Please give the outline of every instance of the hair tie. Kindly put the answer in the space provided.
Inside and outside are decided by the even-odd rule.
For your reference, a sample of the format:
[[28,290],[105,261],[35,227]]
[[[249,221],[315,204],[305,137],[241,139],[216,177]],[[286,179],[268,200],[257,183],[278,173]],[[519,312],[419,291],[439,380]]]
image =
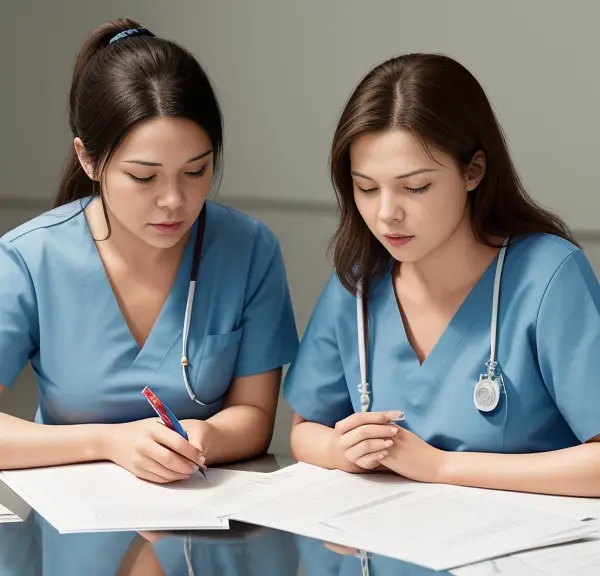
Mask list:
[[134,29],[129,29],[121,32],[111,38],[108,44],[111,44],[125,38],[137,36],[149,36],[154,37],[155,35],[146,28],[132,28]]

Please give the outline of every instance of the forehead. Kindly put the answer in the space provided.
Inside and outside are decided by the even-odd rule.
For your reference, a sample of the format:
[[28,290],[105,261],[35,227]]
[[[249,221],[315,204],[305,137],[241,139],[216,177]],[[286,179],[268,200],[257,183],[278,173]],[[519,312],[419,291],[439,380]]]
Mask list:
[[113,157],[116,161],[131,159],[152,161],[164,164],[184,162],[210,149],[211,142],[207,132],[194,122],[181,118],[154,118],[140,123],[133,128],[115,152]]
[[350,160],[352,169],[370,176],[396,176],[424,168],[429,168],[439,170],[446,166],[451,166],[444,154],[431,149],[431,155],[426,151],[418,139],[410,132],[406,130],[397,129],[380,132],[376,132],[357,137],[350,146]]

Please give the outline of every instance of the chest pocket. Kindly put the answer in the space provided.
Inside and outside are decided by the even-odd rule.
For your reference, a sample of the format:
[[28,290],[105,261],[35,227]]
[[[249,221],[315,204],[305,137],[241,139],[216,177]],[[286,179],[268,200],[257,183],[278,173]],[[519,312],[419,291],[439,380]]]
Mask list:
[[220,401],[229,389],[234,372],[243,330],[239,329],[230,333],[211,335],[206,335],[200,351],[194,361],[191,373],[191,385],[198,399],[205,404],[214,404]]

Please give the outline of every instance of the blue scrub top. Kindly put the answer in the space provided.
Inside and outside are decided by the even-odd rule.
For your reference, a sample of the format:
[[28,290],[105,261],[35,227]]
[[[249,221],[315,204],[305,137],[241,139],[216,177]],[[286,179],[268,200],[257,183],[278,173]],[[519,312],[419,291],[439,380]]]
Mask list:
[[[181,368],[182,332],[197,223],[193,227],[174,285],[144,346],[140,349],[124,320],[90,232],[83,210],[88,199],[57,208],[25,223],[0,239],[0,383],[10,388],[28,360],[32,364],[38,384],[39,406],[35,421],[47,424],[120,423],[156,416],[140,390],[148,384],[180,419],[206,419],[218,412],[233,378],[263,373],[290,363],[297,351],[298,339],[282,254],[276,237],[261,222],[232,209],[207,201],[206,227],[188,343],[191,385],[198,399],[209,406],[203,407],[190,400],[183,381]],[[43,521],[44,574],[113,574],[133,535],[109,534],[59,536]],[[12,532],[4,526],[0,534],[0,556]],[[179,544],[164,557],[183,555],[183,547]],[[107,546],[115,552],[99,554],[99,546]]]
[[[493,285],[497,259],[491,264],[463,302],[428,357],[421,364],[409,342],[397,304],[390,272],[373,283],[368,297],[368,319],[370,330],[367,379],[371,386],[372,411],[403,410],[407,416],[402,425],[432,445],[443,450],[506,453],[526,453],[556,450],[581,444],[600,433],[600,390],[597,353],[600,348],[600,286],[584,253],[568,241],[552,235],[536,234],[513,239],[507,251],[501,283],[498,329],[497,355],[506,390],[497,408],[491,413],[478,412],[473,403],[473,390],[489,359]],[[318,302],[284,384],[284,395],[295,412],[308,420],[331,426],[354,412],[360,412],[358,346],[356,300],[333,275]],[[398,564],[379,558],[371,560],[376,574],[422,574],[422,570],[406,565],[402,572]],[[336,569],[326,574],[346,573],[358,560],[337,558]],[[313,551],[322,558],[330,552]]]

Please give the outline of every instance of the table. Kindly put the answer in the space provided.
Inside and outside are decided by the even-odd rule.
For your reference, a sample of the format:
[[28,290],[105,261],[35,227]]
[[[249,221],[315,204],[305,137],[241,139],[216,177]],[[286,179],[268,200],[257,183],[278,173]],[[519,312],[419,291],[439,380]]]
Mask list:
[[[189,576],[184,549],[186,541],[191,542],[191,562],[196,576],[361,576],[360,560],[352,555],[340,555],[326,548],[323,542],[253,525],[231,521],[229,531],[166,532],[154,542],[132,533],[120,551],[106,554],[98,543],[103,537],[96,534],[62,535],[55,531],[48,538],[46,532],[43,547],[38,524],[44,522],[33,511],[24,523],[0,524],[0,576]],[[373,556],[370,561],[370,576],[420,576],[449,573],[436,572],[388,558]],[[228,466],[240,470],[271,472],[293,463],[292,459],[271,454],[261,458]],[[22,515],[28,507],[0,481],[0,502],[17,514]],[[59,572],[44,556],[44,546],[56,546],[66,550],[66,573],[63,565]],[[507,573],[491,563],[476,572],[476,576],[496,576]],[[68,561],[73,552],[73,562]]]

